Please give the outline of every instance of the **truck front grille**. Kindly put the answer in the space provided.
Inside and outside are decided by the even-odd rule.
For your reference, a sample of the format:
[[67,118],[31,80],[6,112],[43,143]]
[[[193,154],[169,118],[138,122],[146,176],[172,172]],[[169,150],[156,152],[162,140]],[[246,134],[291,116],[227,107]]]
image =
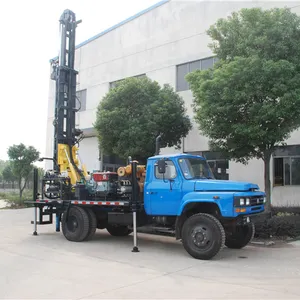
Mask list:
[[255,197],[251,197],[250,204],[252,206],[260,205],[264,204],[264,198],[261,196],[253,196]]

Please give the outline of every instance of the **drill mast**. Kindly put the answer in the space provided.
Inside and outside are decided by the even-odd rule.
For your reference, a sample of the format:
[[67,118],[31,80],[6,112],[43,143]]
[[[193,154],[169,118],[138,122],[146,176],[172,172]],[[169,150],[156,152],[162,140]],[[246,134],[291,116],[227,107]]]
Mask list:
[[65,10],[60,18],[60,38],[61,42],[58,60],[52,61],[53,72],[50,78],[56,81],[55,105],[54,130],[54,142],[53,159],[56,163],[55,169],[58,173],[67,172],[72,184],[84,179],[87,173],[84,167],[79,168],[80,162],[77,153],[78,148],[76,146],[82,135],[82,131],[75,128],[76,114],[76,103],[77,99],[76,94],[76,82],[78,72],[74,69],[75,55],[75,45],[76,27],[82,21],[76,21],[76,15],[70,10]]

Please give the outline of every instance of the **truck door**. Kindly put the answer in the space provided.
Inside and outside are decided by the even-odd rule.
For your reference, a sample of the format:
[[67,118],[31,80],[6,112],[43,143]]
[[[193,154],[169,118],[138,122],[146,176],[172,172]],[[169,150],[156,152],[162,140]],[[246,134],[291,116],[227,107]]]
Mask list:
[[181,185],[182,187],[182,182],[175,165],[172,160],[166,160],[166,174],[160,174],[157,169],[157,162],[155,163],[153,171],[154,172],[151,183],[148,186],[148,190],[150,199],[151,207],[151,214],[164,216],[169,215],[176,215],[182,198],[182,192]]

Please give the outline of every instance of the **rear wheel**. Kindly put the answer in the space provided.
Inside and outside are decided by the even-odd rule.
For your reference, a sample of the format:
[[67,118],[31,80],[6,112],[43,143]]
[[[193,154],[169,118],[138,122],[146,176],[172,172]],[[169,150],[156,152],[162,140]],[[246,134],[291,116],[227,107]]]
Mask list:
[[224,247],[225,239],[225,232],[223,227],[219,220],[213,216],[208,214],[200,213],[190,216],[185,222],[182,229],[182,239],[183,245],[185,249],[193,258],[204,260],[208,260],[212,258],[217,255],[220,250]]
[[86,211],[89,217],[89,230],[86,238],[84,239],[87,240],[91,240],[94,235],[96,231],[97,227],[97,221],[96,216],[94,212],[91,208],[85,208]]
[[109,224],[106,228],[109,233],[113,236],[126,236],[132,233],[132,230],[127,227],[129,226],[123,225],[114,225]]
[[253,239],[255,232],[255,226],[253,222],[249,223],[249,224],[241,226],[237,226],[235,232],[231,234],[229,233],[226,234],[226,238],[225,245],[229,248],[236,249],[240,249],[244,247]]
[[88,235],[90,226],[89,216],[88,214],[83,208],[75,206],[73,206],[69,209],[68,220],[67,219],[66,213],[63,214],[62,223],[62,231],[66,239],[70,241],[79,242],[83,241]]

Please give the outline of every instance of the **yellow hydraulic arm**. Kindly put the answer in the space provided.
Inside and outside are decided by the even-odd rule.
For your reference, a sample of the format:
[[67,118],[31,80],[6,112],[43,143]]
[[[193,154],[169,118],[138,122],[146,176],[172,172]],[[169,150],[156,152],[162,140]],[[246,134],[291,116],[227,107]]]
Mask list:
[[[82,165],[78,155],[78,149],[79,148],[74,145],[72,148],[72,153],[70,153],[69,148],[69,146],[65,144],[58,144],[58,157],[57,162],[60,169],[60,172],[63,173],[67,172],[69,177],[70,177],[71,183],[73,185],[82,180],[82,175],[83,175],[85,179],[88,174],[87,173],[86,166]],[[76,167],[73,165],[71,160],[72,158]],[[81,176],[80,173],[81,170],[82,174]]]

